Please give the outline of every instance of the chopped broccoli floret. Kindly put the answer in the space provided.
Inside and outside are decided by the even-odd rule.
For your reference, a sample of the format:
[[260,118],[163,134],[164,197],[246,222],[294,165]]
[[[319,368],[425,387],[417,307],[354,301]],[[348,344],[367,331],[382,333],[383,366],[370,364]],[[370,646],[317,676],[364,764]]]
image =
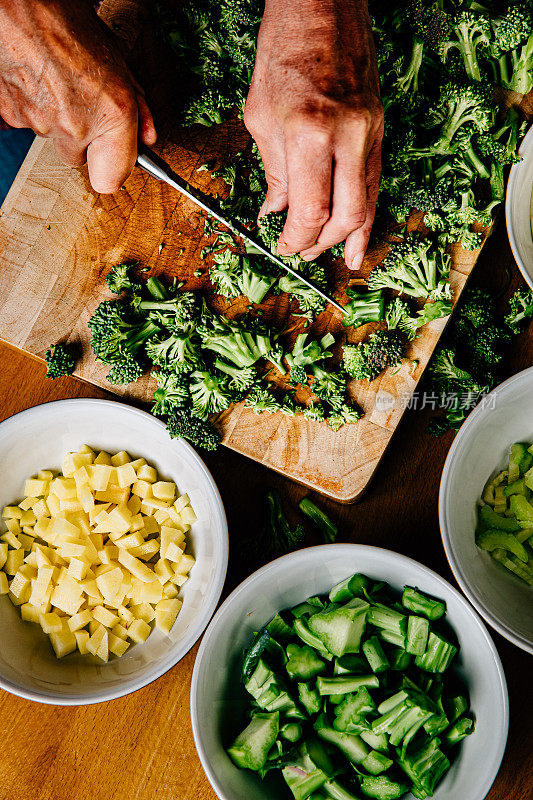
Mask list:
[[525,322],[533,317],[533,290],[522,288],[516,291],[509,301],[510,312],[505,317],[505,321],[513,333],[517,334],[521,332]]
[[221,437],[218,431],[207,421],[191,415],[189,410],[179,409],[169,416],[167,422],[167,429],[171,438],[178,438],[182,437],[186,439],[196,446],[208,450],[216,450],[221,442]]
[[118,295],[125,291],[136,293],[140,292],[142,288],[140,283],[132,280],[130,276],[130,272],[137,264],[137,262],[124,262],[114,266],[106,276],[106,282],[111,292]]
[[189,330],[200,314],[200,307],[196,293],[192,292],[178,292],[174,297],[164,300],[141,300],[135,304],[138,312],[148,312],[148,318],[172,331],[180,333]]
[[193,413],[197,416],[203,419],[207,419],[209,415],[220,412],[228,408],[233,401],[233,399],[224,379],[208,371],[196,371],[192,373],[189,384]]
[[195,332],[180,334],[173,334],[163,339],[156,337],[146,342],[145,350],[147,355],[155,365],[168,370],[172,369],[177,372],[189,372],[202,366],[202,357],[199,338]]
[[158,370],[151,373],[156,380],[158,387],[154,394],[154,401],[152,407],[152,413],[158,416],[165,416],[170,414],[176,409],[187,405],[190,396],[187,379],[183,375],[173,371],[169,372],[162,370]]
[[151,320],[133,315],[129,304],[116,300],[101,302],[88,323],[91,333],[91,345],[98,359],[109,365],[136,357],[146,341],[160,331],[160,327]]
[[282,406],[270,391],[266,388],[255,387],[246,398],[245,405],[253,410],[257,415],[265,412],[270,413],[274,413],[281,410]]
[[346,313],[342,321],[345,327],[352,326],[357,327],[369,322],[382,320],[384,316],[384,299],[382,291],[364,292],[359,292],[354,289],[347,289],[347,293],[350,298],[350,302],[345,307]]
[[228,364],[221,359],[215,360],[215,368],[222,372],[230,378],[228,384],[229,388],[233,388],[239,392],[243,391],[247,391],[252,388],[257,381],[257,374],[254,369],[250,367],[246,368],[236,367]]
[[448,278],[450,257],[439,248],[435,248],[431,241],[409,236],[401,243],[393,244],[389,253],[381,263],[373,268],[368,278],[368,287],[373,290],[385,288],[395,289],[402,293],[417,297],[434,299],[451,299],[451,290]]
[[75,359],[64,344],[58,343],[50,347],[45,354],[45,358],[47,369],[46,376],[52,379],[73,374],[75,367]]
[[362,413],[360,410],[353,406],[343,403],[341,407],[334,408],[330,411],[326,419],[328,426],[334,431],[338,431],[344,424],[355,424],[362,417]]
[[350,377],[358,379],[373,380],[386,368],[399,366],[405,355],[405,336],[397,330],[380,330],[370,336],[369,339],[357,345],[345,345],[343,353],[343,366]]

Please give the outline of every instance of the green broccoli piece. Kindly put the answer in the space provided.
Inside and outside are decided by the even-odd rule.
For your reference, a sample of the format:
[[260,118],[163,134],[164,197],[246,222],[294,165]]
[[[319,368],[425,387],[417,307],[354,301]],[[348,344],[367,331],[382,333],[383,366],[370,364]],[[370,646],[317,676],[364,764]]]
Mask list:
[[301,412],[305,419],[312,422],[319,422],[325,419],[326,413],[324,406],[320,403],[311,402],[307,405],[302,408]]
[[439,48],[439,54],[445,63],[453,51],[457,50],[462,59],[466,73],[472,81],[482,81],[482,70],[480,66],[480,59],[487,55],[491,42],[491,27],[490,20],[486,15],[464,10],[453,13],[448,17],[450,24],[448,37],[442,39]]
[[510,312],[505,317],[505,322],[514,334],[520,333],[524,326],[525,322],[533,317],[533,292],[531,289],[521,288],[516,291],[509,301]]
[[109,365],[125,361],[124,369],[128,375],[132,375],[135,370],[132,360],[136,358],[147,340],[160,332],[160,327],[151,320],[133,315],[130,304],[116,300],[101,302],[88,322],[91,333],[91,345],[98,359]]
[[341,374],[325,369],[317,364],[313,364],[312,369],[314,377],[314,381],[311,388],[313,393],[321,400],[327,402],[334,408],[339,408],[343,406],[346,386],[345,377]]
[[352,326],[356,327],[374,321],[381,321],[384,317],[384,301],[383,292],[378,290],[371,292],[359,292],[354,289],[347,289],[346,292],[350,298],[350,302],[345,307],[346,313],[342,321],[345,327]]
[[346,372],[350,377],[372,381],[386,368],[399,366],[405,355],[405,336],[397,330],[380,330],[370,336],[368,340],[357,345],[345,345],[343,353],[343,365]]
[[173,412],[175,409],[184,407],[188,402],[190,398],[188,383],[183,374],[161,370],[151,372],[153,376],[156,380],[158,387],[155,392],[151,412],[157,416],[165,416]]
[[123,358],[114,362],[111,369],[106,377],[108,382],[116,385],[120,385],[138,381],[143,373],[143,369],[139,362],[130,354],[126,354]]
[[414,297],[428,298],[433,300],[444,299],[451,299],[452,293],[448,279],[450,258],[441,248],[435,248],[430,240],[423,240],[411,235],[401,243],[393,244],[388,254],[383,261],[372,269],[368,278],[368,287],[373,290],[389,288]]
[[145,347],[146,356],[157,366],[165,370],[171,370],[182,373],[200,369],[203,365],[203,361],[200,346],[200,340],[195,331],[181,334],[172,334],[166,338],[156,337],[147,341]]
[[193,292],[178,292],[175,296],[164,300],[141,300],[134,303],[137,313],[147,313],[148,319],[169,330],[179,333],[189,330],[200,315],[200,307],[197,294]]
[[74,372],[75,366],[75,359],[64,344],[60,343],[51,346],[45,353],[45,360],[47,368],[46,376],[53,380],[59,377],[70,375]]
[[237,367],[228,364],[221,359],[215,360],[215,368],[229,377],[228,387],[234,389],[238,392],[248,391],[254,386],[258,379],[257,374],[253,368],[249,367],[245,368]]
[[110,291],[119,296],[124,291],[129,291],[133,293],[138,293],[143,289],[140,283],[132,280],[130,276],[130,272],[139,262],[124,262],[114,266],[106,276],[106,282]]
[[299,384],[306,385],[308,382],[308,376],[304,366],[293,364],[290,370],[290,374],[289,378],[291,385],[295,386]]
[[258,234],[264,244],[271,248],[273,252],[276,250],[278,241],[283,230],[287,216],[286,212],[272,212],[258,219]]
[[231,394],[228,390],[226,383],[224,379],[206,370],[202,371],[196,371],[191,374],[189,389],[192,402],[192,409],[194,414],[202,419],[206,419],[212,414],[218,413],[228,408],[233,401]]
[[267,388],[254,387],[246,399],[245,402],[246,407],[251,408],[256,414],[267,413],[274,413],[281,410],[282,406]]
[[328,348],[332,346],[335,341],[333,336],[329,333],[323,336],[319,341],[313,340],[308,342],[308,334],[302,333],[297,336],[292,352],[286,355],[286,359],[290,367],[302,367],[310,364],[314,364],[331,356],[332,354]]
[[207,421],[191,415],[190,410],[186,409],[178,409],[170,414],[167,420],[167,430],[171,438],[185,438],[192,444],[202,449],[213,451],[217,449],[221,441],[221,436],[214,426]]
[[362,413],[360,410],[353,406],[343,403],[340,407],[336,407],[331,410],[326,417],[326,421],[329,427],[335,432],[339,430],[344,424],[355,424],[361,419]]

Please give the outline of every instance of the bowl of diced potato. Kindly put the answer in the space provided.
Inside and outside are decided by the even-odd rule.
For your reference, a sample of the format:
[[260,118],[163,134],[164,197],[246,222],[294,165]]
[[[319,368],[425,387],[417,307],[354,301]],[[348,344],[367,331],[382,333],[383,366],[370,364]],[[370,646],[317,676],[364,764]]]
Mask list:
[[227,523],[218,490],[204,462],[184,440],[171,440],[163,424],[145,412],[111,401],[80,399],[47,403],[17,414],[0,424],[0,461],[2,465],[0,547],[0,687],[22,697],[50,704],[75,705],[106,701],[133,692],[161,676],[188,652],[208,624],[220,597],[227,569],[228,549]]

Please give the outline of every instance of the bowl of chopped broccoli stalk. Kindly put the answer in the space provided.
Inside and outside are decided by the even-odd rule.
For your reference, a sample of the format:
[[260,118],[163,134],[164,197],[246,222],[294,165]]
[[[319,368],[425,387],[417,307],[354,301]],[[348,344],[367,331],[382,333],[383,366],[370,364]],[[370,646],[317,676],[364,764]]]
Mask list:
[[533,481],[533,420],[530,409],[533,390],[533,366],[501,384],[482,400],[460,429],[451,448],[443,470],[440,491],[439,513],[442,537],[449,563],[461,588],[483,618],[502,635],[526,651],[533,653],[533,507],[531,500]]
[[297,551],[268,564],[244,581],[223,604],[208,627],[197,656],[191,686],[191,719],[196,746],[207,777],[220,800],[291,800],[358,800],[365,797],[388,800],[434,797],[440,800],[483,800],[498,771],[507,738],[508,706],[505,678],[497,652],[481,620],[463,597],[437,574],[405,556],[375,547],[350,544],[330,544]]
[[513,165],[510,172],[506,196],[506,220],[509,239],[514,257],[526,281],[533,290],[533,129],[530,128],[520,147],[519,152],[520,161]]

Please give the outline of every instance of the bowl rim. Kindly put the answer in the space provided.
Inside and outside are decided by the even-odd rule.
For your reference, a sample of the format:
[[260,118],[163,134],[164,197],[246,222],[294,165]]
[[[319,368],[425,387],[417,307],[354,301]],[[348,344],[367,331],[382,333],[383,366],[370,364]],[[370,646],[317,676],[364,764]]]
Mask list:
[[520,170],[523,167],[526,157],[533,158],[533,124],[527,132],[521,144],[518,152],[523,158],[523,160],[514,164],[510,170],[507,185],[505,201],[505,219],[508,236],[512,252],[518,267],[524,279],[530,288],[533,289],[533,276],[527,270],[521,256],[517,234],[511,208],[516,184],[519,178]]
[[[439,501],[438,505],[441,536],[447,559],[454,576],[465,595],[483,619],[505,638],[527,652],[533,655],[533,642],[516,633],[482,601],[471,587],[462,568],[450,535],[449,506],[450,499],[449,495],[452,473],[459,457],[458,451],[465,439],[482,418],[485,411],[483,399],[470,414],[457,433],[449,451],[443,468],[439,490]],[[503,381],[485,397],[496,397],[506,393],[516,385],[528,382],[533,376],[533,365]]]
[[[226,578],[229,553],[229,543],[227,517],[218,488],[207,466],[193,447],[185,439],[181,438],[174,443],[186,449],[195,462],[207,485],[212,491],[219,516],[222,534],[220,567],[214,577],[211,600],[199,619],[199,624],[192,625],[181,641],[181,646],[163,660],[156,669],[144,678],[132,681],[122,687],[107,691],[101,696],[85,699],[82,694],[66,697],[58,694],[45,696],[36,691],[15,686],[0,675],[0,688],[18,697],[48,705],[67,706],[77,706],[92,705],[120,698],[133,693],[152,683],[166,673],[185,657],[202,635],[218,605]],[[83,405],[112,407],[142,419],[152,425],[165,429],[164,423],[145,411],[121,402],[96,398],[70,398],[61,400],[45,402],[18,412],[0,422],[0,439],[6,429],[14,427],[26,418],[51,406],[62,408]]]
[[212,619],[204,634],[195,659],[190,689],[190,703],[191,723],[195,746],[203,769],[219,800],[231,800],[225,793],[210,765],[201,737],[196,701],[203,657],[208,647],[209,641],[221,619],[230,614],[233,601],[250,587],[258,577],[276,571],[280,562],[284,563],[306,559],[311,553],[321,560],[329,554],[340,556],[346,552],[380,553],[408,567],[413,565],[422,569],[455,597],[478,626],[492,655],[500,684],[503,715],[499,747],[491,767],[477,797],[470,800],[483,800],[490,789],[500,768],[507,742],[509,723],[509,703],[506,679],[502,663],[491,636],[480,617],[460,592],[437,573],[420,562],[397,552],[376,546],[351,543],[337,543],[313,546],[301,549],[283,556],[267,564],[253,573],[236,587],[221,605]]

